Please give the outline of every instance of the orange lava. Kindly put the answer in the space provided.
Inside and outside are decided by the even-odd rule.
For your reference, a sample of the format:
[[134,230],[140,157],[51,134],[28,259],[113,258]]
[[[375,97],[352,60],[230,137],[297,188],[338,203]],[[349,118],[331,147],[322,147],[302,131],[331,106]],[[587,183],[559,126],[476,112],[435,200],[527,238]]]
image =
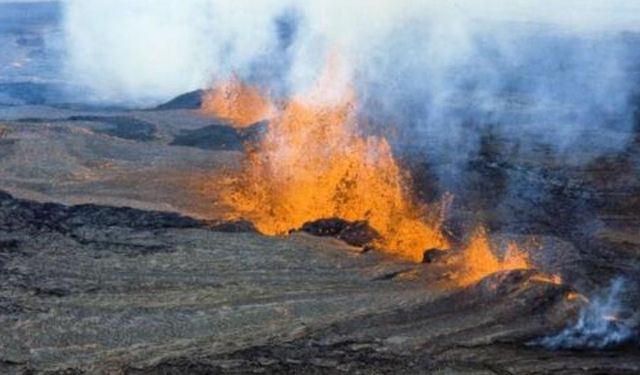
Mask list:
[[554,274],[537,274],[532,277],[531,280],[549,284],[560,285],[562,284],[562,280],[561,276]]
[[215,88],[207,92],[204,98],[201,111],[205,114],[212,115],[230,123],[233,127],[240,128],[247,127],[256,123],[270,118],[274,111],[274,107],[268,97],[264,96],[259,89],[247,85],[234,76],[229,81],[218,84]]
[[304,223],[318,219],[336,217],[351,221],[364,220],[381,235],[381,239],[374,245],[382,250],[409,260],[420,262],[427,248],[449,248],[441,229],[444,206],[430,209],[413,201],[408,186],[408,177],[401,169],[394,158],[390,145],[384,138],[361,135],[356,117],[356,95],[346,76],[342,66],[336,59],[330,59],[328,66],[307,95],[294,97],[270,121],[267,135],[248,153],[242,172],[230,177],[222,189],[222,201],[234,210],[234,216],[250,219],[263,234],[280,235],[301,227]]
[[573,291],[570,291],[566,296],[566,298],[570,301],[580,300],[581,302],[586,303],[590,303],[589,299],[584,296],[583,295]]
[[480,228],[475,231],[463,252],[462,259],[462,270],[458,282],[463,285],[469,285],[474,283],[491,274],[502,271],[531,268],[531,264],[527,253],[519,248],[517,244],[513,242],[508,245],[506,250],[501,258],[496,255],[491,245],[490,240],[484,228]]

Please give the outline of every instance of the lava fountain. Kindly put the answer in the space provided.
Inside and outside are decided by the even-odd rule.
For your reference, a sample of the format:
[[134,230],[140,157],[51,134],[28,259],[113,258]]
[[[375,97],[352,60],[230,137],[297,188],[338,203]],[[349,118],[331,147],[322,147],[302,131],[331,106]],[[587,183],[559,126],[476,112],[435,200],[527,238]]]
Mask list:
[[492,247],[490,239],[485,229],[482,226],[474,231],[462,253],[462,271],[456,281],[462,285],[470,285],[480,280],[489,275],[497,272],[521,269],[527,269],[531,268],[531,262],[529,258],[528,253],[523,250],[514,242],[510,242],[507,246],[502,257],[498,257],[494,248]]
[[207,115],[214,115],[233,126],[237,128],[244,128],[259,122],[270,118],[274,112],[274,107],[268,97],[264,96],[259,89],[248,85],[243,82],[234,75],[232,78],[227,81],[217,84],[215,89],[209,91],[204,95],[201,111]]
[[[350,221],[365,221],[381,235],[373,245],[381,250],[400,257],[418,262],[422,260],[424,249],[449,247],[441,229],[447,202],[430,207],[415,201],[409,187],[409,175],[398,166],[386,138],[363,135],[358,122],[356,94],[339,59],[331,57],[323,72],[305,95],[298,95],[283,103],[282,107],[274,113],[264,137],[248,151],[242,169],[226,178],[221,189],[222,202],[233,210],[232,219],[243,218],[252,221],[260,232],[269,235],[284,235],[308,222],[324,218],[338,218]],[[256,120],[251,116],[244,116],[245,111],[251,114],[264,108],[263,103],[272,103],[267,99],[256,100],[252,92],[238,85],[235,92],[239,99],[230,113],[239,115],[229,116],[222,112],[213,111],[217,116],[231,119]],[[241,127],[246,121],[236,124]],[[257,107],[249,104],[258,103]]]

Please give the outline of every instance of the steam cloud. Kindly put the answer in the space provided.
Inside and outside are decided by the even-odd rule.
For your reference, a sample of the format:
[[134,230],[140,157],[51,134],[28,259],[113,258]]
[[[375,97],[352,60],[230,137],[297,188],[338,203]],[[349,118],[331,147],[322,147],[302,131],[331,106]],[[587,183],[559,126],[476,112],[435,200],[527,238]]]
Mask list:
[[619,345],[634,339],[636,334],[633,319],[628,316],[629,308],[623,305],[622,296],[625,291],[625,281],[621,278],[616,278],[609,287],[593,299],[581,312],[579,318],[575,324],[566,328],[556,335],[543,338],[533,343],[552,350],[563,349],[604,349]]
[[498,133],[517,140],[536,140],[552,146],[558,152],[574,156],[585,150],[594,155],[625,147],[633,123],[635,90],[639,71],[633,64],[640,56],[640,38],[633,33],[640,23],[640,5],[630,0],[563,0],[551,4],[530,0],[462,0],[447,2],[432,0],[360,0],[342,1],[312,0],[301,2],[290,0],[135,0],[66,0],[65,5],[65,29],[67,37],[67,76],[73,81],[91,89],[95,100],[142,105],[154,104],[184,92],[206,86],[233,73],[246,80],[269,87],[276,96],[304,90],[316,76],[329,51],[338,51],[349,64],[351,75],[361,97],[362,111],[383,124],[393,124],[402,130],[399,134],[436,157],[454,148],[461,159],[476,151],[478,133],[466,131],[475,124],[496,124]]

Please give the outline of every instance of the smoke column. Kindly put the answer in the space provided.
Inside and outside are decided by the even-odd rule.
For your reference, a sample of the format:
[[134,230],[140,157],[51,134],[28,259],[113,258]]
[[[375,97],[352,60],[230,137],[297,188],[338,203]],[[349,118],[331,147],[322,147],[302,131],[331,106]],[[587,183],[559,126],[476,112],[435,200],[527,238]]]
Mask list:
[[434,160],[443,155],[464,159],[479,147],[473,124],[494,124],[499,135],[525,141],[534,139],[569,157],[585,152],[595,156],[625,147],[633,122],[635,88],[640,78],[635,61],[640,60],[640,38],[635,32],[640,24],[640,5],[630,0],[563,0],[551,4],[530,0],[463,0],[448,2],[432,0],[353,0],[349,1],[227,0],[66,0],[65,5],[66,64],[64,69],[69,80],[91,90],[92,100],[138,106],[158,104],[184,92],[209,86],[213,81],[235,74],[250,82],[269,86],[278,95],[305,91],[314,80],[329,51],[339,51],[349,65],[351,78],[357,86],[363,113],[384,125],[393,123],[401,137],[426,150]]

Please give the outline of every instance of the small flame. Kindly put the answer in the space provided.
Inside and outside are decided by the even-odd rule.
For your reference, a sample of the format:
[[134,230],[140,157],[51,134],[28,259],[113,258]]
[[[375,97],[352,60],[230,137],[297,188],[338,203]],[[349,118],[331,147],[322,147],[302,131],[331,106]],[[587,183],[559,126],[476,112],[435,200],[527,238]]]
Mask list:
[[242,82],[235,75],[229,80],[219,84],[215,89],[208,91],[204,98],[201,111],[205,114],[212,115],[228,122],[233,126],[237,128],[244,128],[269,118],[274,114],[274,106],[271,101],[256,88],[249,86]]
[[458,280],[461,285],[469,285],[474,283],[491,274],[502,271],[531,268],[530,260],[527,253],[519,248],[519,246],[514,242],[509,243],[502,259],[496,256],[492,247],[486,231],[482,226],[474,232],[463,252],[462,273]]
[[581,294],[577,292],[573,291],[567,293],[567,300],[572,301],[580,300],[581,301],[584,303],[588,303],[590,302],[588,298]]
[[358,130],[355,92],[335,55],[331,57],[323,73],[308,95],[295,97],[270,121],[267,134],[255,148],[249,151],[244,168],[240,174],[232,176],[223,188],[222,200],[234,210],[234,215],[250,219],[263,234],[280,235],[300,227],[307,222],[323,218],[336,217],[351,221],[365,220],[381,235],[375,246],[401,257],[418,262],[422,260],[424,250],[431,248],[447,248],[448,244],[441,230],[442,217],[446,204],[430,213],[426,206],[415,203],[407,186],[408,177],[395,161],[390,145],[384,138],[361,135]]
[[562,278],[560,275],[554,274],[537,274],[532,277],[531,276],[531,280],[549,284],[560,285],[562,284]]

